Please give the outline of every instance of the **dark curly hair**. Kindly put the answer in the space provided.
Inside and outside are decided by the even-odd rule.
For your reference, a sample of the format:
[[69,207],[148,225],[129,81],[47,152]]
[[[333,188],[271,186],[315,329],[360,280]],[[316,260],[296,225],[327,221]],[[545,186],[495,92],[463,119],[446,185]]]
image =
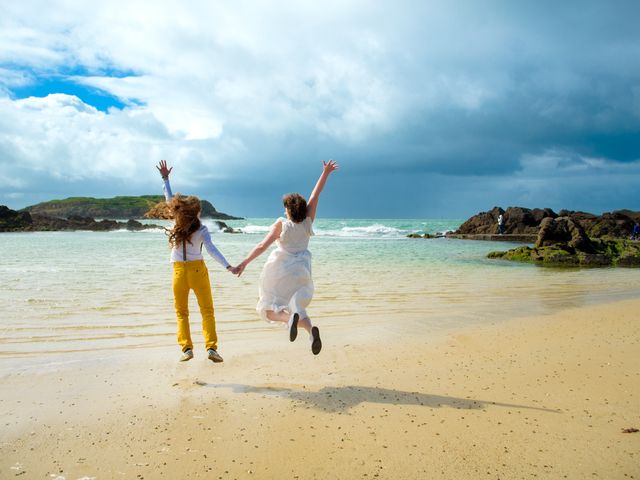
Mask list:
[[299,223],[305,220],[307,216],[307,203],[305,199],[300,195],[296,193],[291,193],[283,196],[283,204],[287,211],[291,220],[295,223]]

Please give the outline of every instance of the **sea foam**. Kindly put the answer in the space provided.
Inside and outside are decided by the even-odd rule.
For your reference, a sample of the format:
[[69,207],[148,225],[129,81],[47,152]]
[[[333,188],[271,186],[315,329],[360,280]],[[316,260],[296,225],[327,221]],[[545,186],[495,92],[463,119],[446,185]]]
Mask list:
[[401,229],[380,224],[375,224],[367,226],[343,227],[340,229],[322,229],[314,228],[316,235],[320,236],[341,237],[364,238],[393,238],[404,237],[408,232]]
[[[377,223],[372,225],[360,226],[344,226],[341,228],[332,228],[330,227],[320,228],[315,224],[313,228],[316,235],[325,237],[358,238],[396,238],[405,237],[412,230],[405,230]],[[256,225],[252,224],[238,228],[245,234],[265,234],[270,231],[270,226]]]

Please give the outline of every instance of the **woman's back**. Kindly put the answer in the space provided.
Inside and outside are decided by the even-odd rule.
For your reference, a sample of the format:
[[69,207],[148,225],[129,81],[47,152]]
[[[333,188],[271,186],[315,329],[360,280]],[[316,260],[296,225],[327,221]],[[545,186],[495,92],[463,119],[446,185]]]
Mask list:
[[277,243],[280,248],[290,253],[297,253],[307,250],[310,236],[314,234],[312,228],[312,221],[310,217],[307,217],[303,222],[296,223],[288,219],[282,219],[282,231],[278,240]]

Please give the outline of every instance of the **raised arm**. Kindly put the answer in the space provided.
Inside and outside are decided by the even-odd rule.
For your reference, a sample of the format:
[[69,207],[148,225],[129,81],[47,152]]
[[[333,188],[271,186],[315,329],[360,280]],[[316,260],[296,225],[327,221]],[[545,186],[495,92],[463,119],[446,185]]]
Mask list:
[[312,221],[315,219],[318,201],[321,193],[330,174],[334,171],[338,169],[338,164],[334,160],[330,160],[327,162],[323,161],[323,171],[318,180],[311,194],[307,203],[307,216],[311,217]]
[[169,176],[171,172],[173,167],[168,168],[166,160],[161,160],[156,167],[160,173],[162,177],[164,183],[163,188],[164,195],[167,202],[171,200],[173,197],[169,180]]
[[273,243],[273,242],[279,238],[282,232],[282,222],[279,218],[271,227],[269,232],[260,243],[258,243],[241,263],[235,268],[233,272],[240,276],[248,264],[267,250]]

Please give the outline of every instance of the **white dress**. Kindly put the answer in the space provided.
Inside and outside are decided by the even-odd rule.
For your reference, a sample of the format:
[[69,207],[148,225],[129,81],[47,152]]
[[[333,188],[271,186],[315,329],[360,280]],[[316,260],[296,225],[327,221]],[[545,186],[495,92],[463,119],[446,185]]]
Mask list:
[[268,257],[261,274],[259,284],[259,299],[256,309],[260,316],[267,322],[266,311],[271,310],[277,312],[287,310],[291,313],[298,313],[301,319],[307,317],[306,307],[310,304],[314,291],[311,267],[311,254],[308,249],[309,238],[314,234],[312,227],[312,219],[308,216],[303,222],[295,223],[287,219],[282,219],[282,231],[278,240],[276,240],[277,247]]

